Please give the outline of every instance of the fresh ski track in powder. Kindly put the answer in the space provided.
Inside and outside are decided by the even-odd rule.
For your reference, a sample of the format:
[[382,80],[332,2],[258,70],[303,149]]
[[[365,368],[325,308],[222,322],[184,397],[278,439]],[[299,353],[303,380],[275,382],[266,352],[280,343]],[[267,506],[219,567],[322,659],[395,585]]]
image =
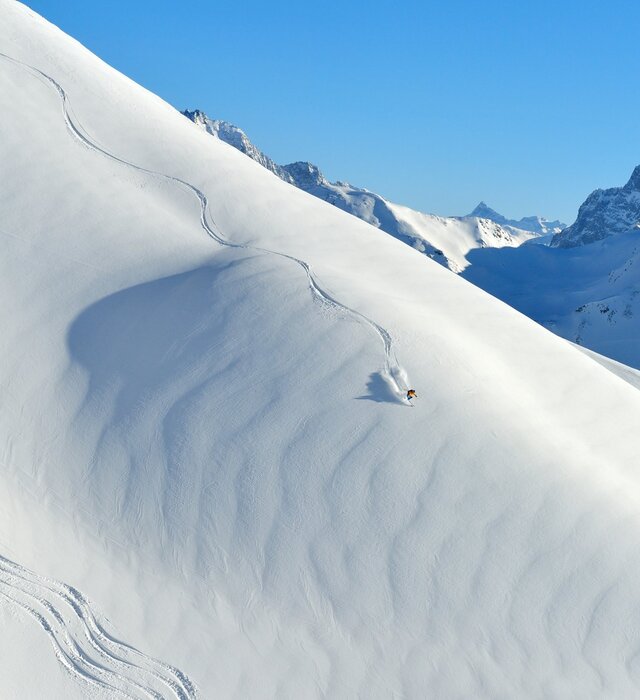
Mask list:
[[[70,672],[84,681],[128,698],[151,698],[158,700],[169,697],[161,693],[169,688],[178,700],[191,700],[197,697],[194,684],[179,670],[150,658],[135,649],[113,639],[105,632],[97,621],[84,597],[74,588],[39,576],[18,564],[0,556],[0,594],[6,599],[16,604],[37,620],[49,637],[59,661]],[[314,276],[308,263],[294,256],[260,247],[234,243],[225,239],[207,219],[208,201],[204,192],[182,179],[147,169],[114,155],[92,141],[77,121],[71,117],[68,96],[63,87],[50,76],[36,68],[0,52],[0,57],[22,67],[55,88],[61,99],[65,123],[69,131],[82,145],[119,163],[143,173],[173,182],[187,189],[197,197],[200,205],[200,223],[204,231],[220,245],[272,254],[295,262],[305,271],[311,292],[323,303],[334,309],[351,315],[373,328],[382,340],[384,351],[384,375],[401,401],[407,389],[406,373],[399,365],[393,351],[393,341],[387,330],[363,314],[341,303],[322,288]],[[61,610],[70,609],[76,614],[71,626],[67,624]],[[94,660],[91,653],[98,655],[99,661]],[[139,662],[130,660],[133,655]]]
[[232,248],[249,250],[266,253],[290,260],[298,264],[305,271],[311,292],[323,303],[339,311],[345,312],[360,320],[374,329],[382,341],[384,350],[384,370],[383,375],[401,402],[408,388],[408,378],[406,372],[399,364],[393,350],[393,342],[389,332],[370,318],[338,301],[322,288],[314,276],[308,263],[294,256],[258,246],[229,242],[218,230],[214,221],[212,226],[207,219],[208,213],[208,199],[204,193],[192,184],[179,178],[145,168],[115,155],[106,150],[93,141],[82,128],[78,120],[74,121],[70,113],[68,97],[63,87],[54,79],[39,69],[0,52],[0,57],[24,68],[37,77],[42,79],[55,88],[61,99],[65,123],[70,133],[86,147],[105,156],[114,161],[143,173],[175,183],[187,189],[197,197],[200,205],[200,223],[204,231],[220,245]]
[[[0,0],[0,51],[53,76],[69,99],[46,77],[7,59],[0,62],[0,164],[6,172],[0,192],[0,299],[0,552],[47,578],[46,583],[7,562],[0,569],[0,601],[0,696],[14,698],[178,697],[171,680],[192,700],[180,676],[99,634],[75,592],[53,581],[73,582],[95,613],[109,611],[109,630],[158,659],[168,659],[195,681],[199,698],[334,700],[406,698],[635,698],[640,687],[640,565],[635,553],[640,532],[640,474],[638,470],[640,397],[636,388],[528,319],[395,239],[278,179],[235,150],[206,136],[168,105],[105,64],[17,1]],[[327,298],[338,299],[388,330],[422,402],[408,414],[380,376],[383,364],[378,331]],[[319,293],[299,275],[303,260],[322,283]],[[212,246],[205,223],[224,241]],[[81,136],[71,135],[64,111]],[[137,168],[107,154],[125,155]]]

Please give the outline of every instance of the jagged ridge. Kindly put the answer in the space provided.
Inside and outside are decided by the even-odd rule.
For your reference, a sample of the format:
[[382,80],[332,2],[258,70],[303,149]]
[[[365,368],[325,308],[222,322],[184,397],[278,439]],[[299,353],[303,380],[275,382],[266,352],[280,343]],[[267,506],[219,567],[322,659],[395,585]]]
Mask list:
[[488,219],[504,226],[509,226],[523,230],[529,231],[543,235],[559,233],[567,225],[558,220],[550,221],[543,217],[537,216],[530,216],[524,217],[518,220],[508,219],[490,207],[482,200],[468,216]]
[[596,190],[590,194],[580,208],[575,223],[554,237],[551,245],[555,247],[573,247],[587,244],[629,231],[640,226],[640,166],[636,166],[628,182],[622,187]]
[[[535,235],[548,232],[540,217],[530,217],[522,220],[527,225],[518,228],[485,205],[483,212],[465,217],[439,217],[394,204],[378,194],[342,181],[330,182],[316,165],[306,161],[300,161],[282,166],[277,164],[254,145],[240,128],[227,122],[211,119],[200,110],[184,110],[183,114],[204,130],[231,145],[260,164],[285,181],[349,213],[386,232],[455,272],[459,272],[466,266],[465,255],[471,248],[516,246]],[[560,222],[549,222],[554,225]]]

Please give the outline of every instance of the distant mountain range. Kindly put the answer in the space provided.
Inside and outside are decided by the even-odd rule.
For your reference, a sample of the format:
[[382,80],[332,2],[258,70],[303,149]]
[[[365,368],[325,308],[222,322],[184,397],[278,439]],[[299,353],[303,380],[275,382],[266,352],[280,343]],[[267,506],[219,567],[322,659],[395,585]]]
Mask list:
[[488,206],[485,202],[481,201],[468,216],[489,219],[504,226],[508,226],[519,229],[533,232],[541,235],[556,234],[564,229],[567,225],[557,220],[551,221],[539,216],[532,216],[524,217],[518,220],[508,219]]
[[640,166],[637,166],[625,186],[594,191],[581,206],[575,223],[554,236],[549,246],[523,246],[516,250],[471,251],[468,257],[469,264],[462,274],[465,278],[508,303],[556,333],[576,343],[631,366],[640,368],[640,278]]
[[549,222],[545,218],[534,216],[515,221],[509,220],[481,202],[469,216],[444,217],[424,213],[391,202],[378,194],[342,181],[330,182],[315,164],[303,161],[282,165],[277,164],[254,145],[239,127],[224,121],[212,119],[200,110],[186,110],[182,113],[201,128],[232,146],[262,165],[283,180],[377,227],[425,254],[455,272],[459,272],[467,266],[466,256],[471,249],[491,247],[515,247],[532,238],[557,233],[564,226],[559,221]]
[[[538,216],[508,219],[481,201],[467,217],[441,217],[424,213],[390,202],[380,195],[344,182],[329,182],[317,166],[305,161],[280,166],[254,146],[242,130],[224,121],[210,119],[202,111],[182,113],[203,129],[241,151],[285,181],[368,222],[409,245],[519,310],[562,337],[632,366],[640,368],[640,294],[637,270],[640,263],[640,243],[637,234],[640,223],[640,165],[625,186],[592,192],[580,208],[576,222],[570,226]],[[580,248],[571,253],[561,249]]]

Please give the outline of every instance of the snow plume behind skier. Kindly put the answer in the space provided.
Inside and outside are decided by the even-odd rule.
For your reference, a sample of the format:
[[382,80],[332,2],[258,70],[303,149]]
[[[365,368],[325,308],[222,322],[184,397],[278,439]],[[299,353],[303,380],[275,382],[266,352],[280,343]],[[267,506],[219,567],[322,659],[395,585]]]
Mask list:
[[393,397],[399,402],[412,404],[411,399],[417,398],[417,394],[415,390],[409,388],[409,381],[405,370],[397,366],[388,368],[386,372],[380,373],[381,378],[385,381],[390,391],[389,398]]

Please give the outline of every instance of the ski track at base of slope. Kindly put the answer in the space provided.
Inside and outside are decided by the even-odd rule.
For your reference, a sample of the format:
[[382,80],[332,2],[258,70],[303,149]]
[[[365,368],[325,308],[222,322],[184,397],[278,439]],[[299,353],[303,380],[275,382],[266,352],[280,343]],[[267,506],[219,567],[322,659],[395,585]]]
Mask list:
[[0,555],[0,595],[35,618],[50,638],[57,658],[66,670],[76,677],[94,686],[133,700],[147,699],[158,700],[197,700],[198,695],[194,684],[185,674],[175,667],[147,656],[133,647],[117,640],[106,632],[93,613],[85,597],[71,586],[37,574]]
[[[314,276],[308,263],[294,256],[262,247],[231,242],[215,229],[218,228],[209,211],[208,200],[204,192],[188,182],[176,177],[148,169],[114,155],[93,141],[81,126],[78,120],[74,122],[70,113],[68,96],[62,86],[48,74],[26,63],[0,52],[0,57],[26,69],[38,78],[53,86],[61,98],[64,118],[68,130],[78,141],[88,148],[99,153],[116,162],[145,174],[164,179],[185,188],[197,197],[200,205],[200,224],[204,231],[221,246],[270,254],[293,261],[305,271],[311,292],[324,303],[338,311],[345,312],[371,327],[379,336],[383,344],[385,360],[383,374],[398,400],[402,401],[409,387],[406,373],[399,364],[393,350],[393,341],[389,332],[374,321],[360,312],[342,303],[323,290]],[[213,225],[208,223],[207,214],[211,220]]]
[[[119,695],[124,695],[121,691],[85,670],[83,666],[82,660],[66,652],[58,640],[48,620],[34,608],[12,596],[6,593],[3,586],[0,586],[0,599],[3,599],[12,605],[17,606],[26,612],[38,622],[50,639],[52,643],[56,657],[67,672],[75,678],[81,680],[89,685],[115,692]],[[127,694],[124,694],[125,697],[132,697]]]

